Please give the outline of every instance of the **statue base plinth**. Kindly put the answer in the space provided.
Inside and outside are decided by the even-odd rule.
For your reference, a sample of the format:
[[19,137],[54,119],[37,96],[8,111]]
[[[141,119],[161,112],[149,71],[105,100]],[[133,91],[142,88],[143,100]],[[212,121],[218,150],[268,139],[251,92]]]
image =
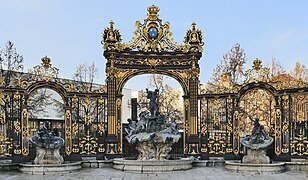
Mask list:
[[37,147],[36,150],[36,157],[34,161],[34,164],[62,164],[64,161],[63,157],[60,154],[59,150],[60,148],[53,149],[43,148]]
[[267,155],[266,157],[266,151],[262,149],[256,149],[258,150],[252,149],[248,149],[247,153],[248,154],[243,157],[242,162],[245,164],[268,164],[270,163],[270,159]]

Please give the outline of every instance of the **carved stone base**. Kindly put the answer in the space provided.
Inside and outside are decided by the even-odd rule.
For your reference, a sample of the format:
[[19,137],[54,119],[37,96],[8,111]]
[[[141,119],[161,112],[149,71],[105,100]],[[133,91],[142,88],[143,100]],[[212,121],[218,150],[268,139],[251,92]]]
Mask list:
[[138,142],[136,146],[136,148],[139,153],[138,160],[165,160],[170,158],[170,155],[167,154],[173,149],[171,147],[173,143],[154,142],[148,141],[144,141],[142,142]]
[[113,160],[113,168],[116,169],[123,171],[135,172],[140,173],[161,173],[173,171],[177,171],[191,169],[192,167],[192,162],[193,160],[189,158],[183,158],[176,160],[148,160],[144,161],[138,160],[127,160],[123,158],[117,158]]
[[270,160],[271,159],[267,156],[266,155],[266,151],[261,149],[256,150],[252,149],[248,149],[247,155],[244,156],[242,162],[245,164],[269,164]]
[[36,157],[34,161],[34,164],[62,164],[64,161],[63,157],[60,155],[59,150],[61,148],[54,149],[50,149],[37,147],[36,151]]

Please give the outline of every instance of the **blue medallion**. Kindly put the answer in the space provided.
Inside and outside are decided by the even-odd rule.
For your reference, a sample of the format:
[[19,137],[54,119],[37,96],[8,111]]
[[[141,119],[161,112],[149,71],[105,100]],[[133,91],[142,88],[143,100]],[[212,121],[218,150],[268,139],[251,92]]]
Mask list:
[[151,29],[150,27],[148,31],[149,37],[154,39],[157,38],[158,34],[157,28],[153,27],[151,27]]

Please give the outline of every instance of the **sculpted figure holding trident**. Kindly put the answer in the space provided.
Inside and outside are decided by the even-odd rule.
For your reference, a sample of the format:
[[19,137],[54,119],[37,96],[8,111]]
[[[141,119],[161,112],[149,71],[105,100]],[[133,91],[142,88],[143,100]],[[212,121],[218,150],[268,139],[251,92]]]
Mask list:
[[158,96],[159,90],[157,89],[156,88],[154,92],[152,91],[148,91],[150,90],[146,89],[147,94],[147,98],[150,99],[149,105],[151,116],[156,116],[158,112]]

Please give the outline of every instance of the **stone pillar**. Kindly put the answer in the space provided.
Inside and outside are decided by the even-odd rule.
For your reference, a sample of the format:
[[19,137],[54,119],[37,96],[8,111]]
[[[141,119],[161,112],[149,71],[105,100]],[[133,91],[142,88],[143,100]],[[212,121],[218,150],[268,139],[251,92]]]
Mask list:
[[137,118],[137,98],[132,98],[131,101],[131,118],[132,120],[136,120]]

